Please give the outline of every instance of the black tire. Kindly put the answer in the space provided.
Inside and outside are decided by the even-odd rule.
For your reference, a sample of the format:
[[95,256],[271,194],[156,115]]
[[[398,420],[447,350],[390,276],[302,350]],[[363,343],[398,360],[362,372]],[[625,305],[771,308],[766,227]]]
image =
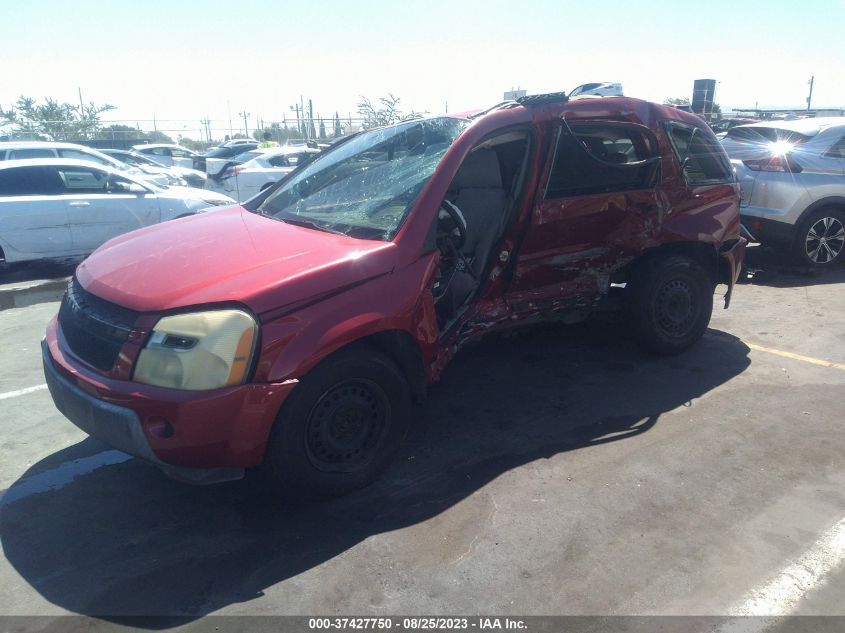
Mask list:
[[626,285],[627,300],[626,305],[627,316],[635,339],[648,352],[663,355],[677,354],[688,349],[702,337],[710,321],[713,304],[714,281],[695,260],[681,256],[667,256],[647,260],[634,270]]
[[826,268],[842,262],[845,258],[845,213],[837,208],[825,207],[814,212],[800,224],[796,233],[792,251],[796,262],[801,265],[819,269]]
[[299,499],[339,496],[371,484],[390,463],[405,436],[411,417],[411,395],[407,380],[398,367],[386,356],[364,347],[341,352],[323,362],[302,378],[283,406],[271,431],[264,458],[263,469],[274,488],[285,497]]

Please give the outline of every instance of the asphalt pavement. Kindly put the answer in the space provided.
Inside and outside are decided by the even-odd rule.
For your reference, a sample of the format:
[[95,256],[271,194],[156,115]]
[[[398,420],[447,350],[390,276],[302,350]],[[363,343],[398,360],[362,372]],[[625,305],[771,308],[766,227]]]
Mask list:
[[194,618],[208,614],[418,614],[717,615],[758,614],[845,615],[845,439],[841,400],[845,375],[845,268],[821,276],[785,269],[763,259],[753,280],[737,288],[729,311],[716,304],[710,329],[694,350],[674,358],[645,357],[613,323],[542,327],[508,336],[495,336],[461,352],[416,414],[414,429],[397,462],[376,485],[341,500],[293,507],[270,496],[255,475],[238,482],[198,488],[171,481],[155,469],[88,438],[54,410],[41,373],[39,341],[58,304],[53,302],[0,311],[0,419],[2,423],[0,474],[0,615],[167,615]]

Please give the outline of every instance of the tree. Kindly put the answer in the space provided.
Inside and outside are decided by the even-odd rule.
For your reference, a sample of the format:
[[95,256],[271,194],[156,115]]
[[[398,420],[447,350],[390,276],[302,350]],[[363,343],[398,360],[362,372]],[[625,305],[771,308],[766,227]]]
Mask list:
[[115,124],[103,127],[98,130],[95,136],[96,139],[113,140],[130,140],[143,139],[147,138],[147,134],[136,128],[125,125]]
[[34,98],[21,96],[9,111],[0,108],[0,120],[12,124],[14,134],[24,136],[57,141],[85,139],[93,136],[100,127],[99,115],[104,112],[115,108],[108,104],[98,105],[92,102],[86,106],[60,102],[47,97],[41,105]]
[[357,108],[357,112],[364,118],[363,127],[366,128],[378,127],[395,123],[402,120],[403,116],[399,106],[400,98],[396,97],[390,92],[387,97],[379,97],[380,107],[375,106],[368,97],[361,96]]

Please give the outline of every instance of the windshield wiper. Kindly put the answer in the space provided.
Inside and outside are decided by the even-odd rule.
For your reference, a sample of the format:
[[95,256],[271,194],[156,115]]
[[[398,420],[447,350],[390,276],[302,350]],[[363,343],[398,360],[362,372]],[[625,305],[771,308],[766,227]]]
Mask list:
[[296,217],[297,218],[285,217],[283,218],[277,218],[283,222],[294,225],[339,235],[346,236],[345,232],[331,228],[327,225],[318,223],[312,220]]

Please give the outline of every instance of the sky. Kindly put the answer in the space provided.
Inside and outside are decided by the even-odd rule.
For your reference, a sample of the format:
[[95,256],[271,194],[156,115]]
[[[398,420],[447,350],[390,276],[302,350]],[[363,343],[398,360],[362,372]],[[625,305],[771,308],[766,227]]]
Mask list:
[[184,127],[187,136],[198,137],[199,120],[208,117],[216,128],[244,126],[237,113],[247,112],[249,125],[293,117],[292,104],[313,99],[315,116],[354,115],[361,94],[375,100],[392,92],[405,111],[454,112],[488,106],[501,100],[504,91],[519,87],[531,93],[568,91],[579,84],[595,81],[622,82],[626,95],[662,102],[666,97],[691,97],[694,78],[717,79],[716,101],[724,107],[803,107],[814,75],[813,107],[845,107],[845,46],[845,0],[692,2],[685,1],[577,0],[442,1],[372,0],[297,2],[254,0],[0,0],[0,107],[9,108],[20,95],[78,103],[80,89],[84,100],[117,106],[102,119],[136,122],[150,130],[155,117],[159,129]]

